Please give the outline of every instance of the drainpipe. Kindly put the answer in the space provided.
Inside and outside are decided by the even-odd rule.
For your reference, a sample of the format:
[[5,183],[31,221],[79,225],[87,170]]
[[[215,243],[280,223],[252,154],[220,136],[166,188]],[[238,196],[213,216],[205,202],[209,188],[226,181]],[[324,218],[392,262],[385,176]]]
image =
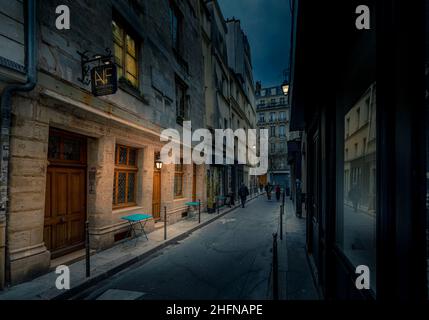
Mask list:
[[27,81],[25,84],[12,84],[4,89],[1,96],[0,149],[0,171],[1,175],[0,192],[0,284],[0,290],[3,289],[6,283],[10,283],[10,264],[8,251],[8,240],[7,231],[9,199],[9,180],[10,143],[11,125],[11,99],[13,94],[17,92],[28,92],[34,90],[37,80],[37,47],[36,43],[37,39],[36,10],[36,0],[26,0],[27,7],[26,22],[26,59]]

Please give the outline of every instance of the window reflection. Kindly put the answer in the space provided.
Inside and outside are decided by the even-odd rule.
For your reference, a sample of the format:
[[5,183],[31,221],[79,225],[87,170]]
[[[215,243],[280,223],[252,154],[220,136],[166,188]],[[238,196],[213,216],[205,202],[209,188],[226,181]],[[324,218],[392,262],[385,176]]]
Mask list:
[[365,265],[371,269],[371,287],[375,290],[376,238],[376,124],[376,85],[372,84],[355,105],[350,108],[344,117],[344,135],[343,200],[343,211],[339,212],[338,227],[339,232],[337,236],[338,244],[354,266]]

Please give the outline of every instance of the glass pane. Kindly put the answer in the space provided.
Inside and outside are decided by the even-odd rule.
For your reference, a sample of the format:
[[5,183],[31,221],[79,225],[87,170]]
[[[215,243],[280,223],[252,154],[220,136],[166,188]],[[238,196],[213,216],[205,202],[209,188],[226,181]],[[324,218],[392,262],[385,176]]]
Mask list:
[[124,204],[126,201],[126,173],[118,173],[118,199],[117,204]]
[[338,227],[337,240],[344,253],[355,267],[362,265],[368,266],[371,271],[371,288],[375,290],[376,250],[376,137],[376,87],[374,83],[357,102],[349,110],[344,117],[343,123],[344,127],[344,140],[343,184],[344,188],[343,197],[343,210],[338,219]]
[[175,197],[180,197],[182,196],[183,180],[183,175],[181,174],[176,174],[175,177],[175,183],[174,187]]
[[114,45],[114,49],[115,61],[119,66],[123,66],[123,48],[116,43]]
[[119,164],[124,165],[128,164],[127,163],[127,148],[123,147],[120,147],[119,150]]
[[116,201],[116,188],[117,176],[116,171],[114,175],[113,191],[113,202],[112,202],[114,205],[117,204]]
[[134,58],[136,58],[136,45],[134,39],[127,35],[126,38],[127,49],[127,53]]
[[135,201],[135,178],[136,174],[134,173],[129,173],[128,176],[128,193],[127,202],[130,203],[134,203]]
[[49,138],[48,159],[54,159],[59,160],[60,158],[60,142],[61,140],[59,136],[55,136],[51,135]]
[[136,77],[127,72],[126,77],[127,80],[131,82],[130,83],[133,85],[131,86],[138,87],[138,81]]
[[81,159],[81,145],[80,141],[76,140],[68,139],[64,139],[63,156],[64,160],[75,161],[80,161]]
[[116,42],[122,45],[123,43],[123,35],[122,37],[123,32],[122,28],[114,21],[112,21],[112,30],[115,43]]
[[126,67],[127,73],[128,73],[134,77],[137,78],[137,62],[133,57],[128,54],[126,56]]
[[129,165],[131,166],[135,166],[136,164],[136,159],[137,155],[135,154],[137,154],[136,150],[132,149],[131,149],[129,153]]

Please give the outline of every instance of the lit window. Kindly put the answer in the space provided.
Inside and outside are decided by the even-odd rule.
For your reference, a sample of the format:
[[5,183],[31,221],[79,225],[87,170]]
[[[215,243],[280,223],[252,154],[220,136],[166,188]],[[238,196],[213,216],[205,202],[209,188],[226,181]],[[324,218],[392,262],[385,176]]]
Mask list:
[[113,207],[127,207],[136,205],[136,181],[138,169],[137,164],[137,149],[132,148],[120,145],[117,144],[115,154],[115,166],[113,190]]
[[112,21],[113,36],[114,44],[114,50],[115,62],[117,66],[118,74],[118,78],[124,78],[130,82],[134,87],[138,87],[139,83],[138,78],[139,78],[138,71],[138,51],[136,41],[131,35],[127,33],[123,27],[115,21]]

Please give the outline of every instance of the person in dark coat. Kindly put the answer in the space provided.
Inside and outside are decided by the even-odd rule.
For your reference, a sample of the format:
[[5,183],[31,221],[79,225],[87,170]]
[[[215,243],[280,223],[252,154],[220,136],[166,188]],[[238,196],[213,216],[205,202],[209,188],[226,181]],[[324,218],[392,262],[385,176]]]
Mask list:
[[271,200],[271,197],[272,187],[270,183],[268,183],[265,188],[265,192],[266,190],[268,200]]
[[281,197],[281,189],[279,185],[277,185],[276,190],[276,196],[277,202],[279,202]]
[[239,190],[239,195],[241,199],[242,207],[243,208],[245,208],[245,204],[247,200],[247,198],[250,194],[249,189],[243,183]]

